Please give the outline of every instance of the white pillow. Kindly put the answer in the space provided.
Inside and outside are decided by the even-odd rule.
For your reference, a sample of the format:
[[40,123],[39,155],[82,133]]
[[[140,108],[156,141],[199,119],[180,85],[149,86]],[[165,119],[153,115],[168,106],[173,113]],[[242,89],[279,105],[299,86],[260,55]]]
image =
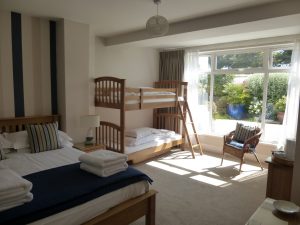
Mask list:
[[12,146],[12,148],[16,149],[16,150],[25,148],[29,148],[30,147],[29,142],[27,131],[23,130],[25,131],[21,131],[9,133],[5,133],[3,134],[6,139],[11,142]]
[[153,128],[145,127],[141,127],[143,128],[138,128],[125,131],[125,136],[130,137],[136,138],[138,139],[151,135],[153,132]]
[[61,141],[65,140],[71,142],[73,142],[73,140],[68,134],[64,132],[59,130],[58,133],[59,137]]
[[13,148],[13,147],[12,143],[8,140],[1,134],[0,135],[0,144],[4,150],[5,149]]
[[0,142],[0,160],[2,160],[6,159],[5,153],[3,149],[2,150],[2,145]]
[[[5,149],[12,148],[22,153],[25,152],[21,149],[26,149],[24,150],[30,149],[30,145],[27,131],[26,130],[22,131],[9,133],[4,133],[2,138],[0,137],[1,142],[4,142],[5,144],[2,143],[3,148]],[[58,135],[62,146],[65,147],[72,147],[73,145],[73,139],[64,132],[62,131],[58,131]]]

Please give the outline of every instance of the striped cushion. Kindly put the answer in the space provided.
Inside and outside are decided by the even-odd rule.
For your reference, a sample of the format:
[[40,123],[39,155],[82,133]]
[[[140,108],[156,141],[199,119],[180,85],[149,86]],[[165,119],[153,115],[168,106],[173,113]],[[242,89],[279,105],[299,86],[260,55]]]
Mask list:
[[237,123],[233,140],[240,142],[244,142],[248,139],[255,135],[257,131],[256,127],[254,127],[246,126],[240,123]]
[[55,123],[51,123],[34,125],[30,125],[26,126],[26,127],[28,134],[31,150],[32,153],[36,153],[41,152],[58,149],[61,148],[61,144],[59,140],[58,131],[58,124],[57,122]]

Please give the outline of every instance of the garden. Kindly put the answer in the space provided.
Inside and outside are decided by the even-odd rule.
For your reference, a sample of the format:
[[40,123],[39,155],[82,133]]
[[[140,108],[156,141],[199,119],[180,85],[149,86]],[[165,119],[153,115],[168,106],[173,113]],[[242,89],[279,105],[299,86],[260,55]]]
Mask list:
[[[227,119],[253,121],[261,121],[261,117],[263,105],[263,100],[264,78],[263,74],[250,74],[252,75],[242,74],[235,75],[231,74],[221,74],[219,75],[215,75],[214,80],[214,94],[213,115],[214,119]],[[288,73],[269,73],[267,94],[266,113],[265,119],[267,123],[275,123],[282,124],[285,108],[288,83]],[[209,84],[206,89],[209,90]]]

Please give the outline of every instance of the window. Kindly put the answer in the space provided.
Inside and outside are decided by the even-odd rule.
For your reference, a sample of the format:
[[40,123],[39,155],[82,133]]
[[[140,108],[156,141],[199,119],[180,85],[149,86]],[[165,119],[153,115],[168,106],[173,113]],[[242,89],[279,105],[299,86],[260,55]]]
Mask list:
[[198,63],[197,67],[193,67],[196,71],[189,74],[188,83],[193,76],[194,78],[193,85],[189,86],[189,91],[190,99],[193,99],[192,107],[201,117],[198,127],[201,132],[205,131],[213,134],[223,135],[235,129],[237,120],[247,124],[259,126],[264,130],[263,137],[264,141],[276,143],[281,132],[287,93],[289,69],[291,65],[291,61],[292,49],[286,46],[281,48],[260,48],[259,50],[249,49],[244,52],[231,51],[227,52],[215,52],[208,54],[202,55],[198,52],[196,56],[197,60],[193,59],[185,63],[196,62]]
[[252,52],[250,53],[230,54],[217,55],[217,69],[223,70],[234,69],[244,69],[255,68],[259,68],[263,67],[263,52]]
[[273,68],[284,68],[282,69],[290,68],[291,64],[292,49],[280,49],[278,50],[273,50],[272,53],[271,60],[271,64]]

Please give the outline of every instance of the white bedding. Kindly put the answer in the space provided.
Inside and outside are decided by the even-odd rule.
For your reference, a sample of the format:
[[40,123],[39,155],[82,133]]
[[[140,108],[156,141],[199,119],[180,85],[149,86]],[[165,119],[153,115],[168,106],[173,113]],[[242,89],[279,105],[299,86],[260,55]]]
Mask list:
[[148,148],[157,146],[161,145],[165,143],[169,143],[176,140],[179,140],[183,137],[179,134],[174,134],[167,137],[162,137],[160,138],[158,137],[154,140],[150,142],[144,144],[133,146],[125,146],[125,153],[128,154],[143,150]]
[[[30,224],[39,225],[66,225],[64,224],[73,225],[81,224],[106,211],[116,205],[127,200],[140,195],[148,191],[149,187],[148,183],[144,181],[136,183],[107,194],[85,203],[56,214],[37,221]],[[8,159],[0,161],[0,167],[9,168],[13,170],[22,176],[32,173],[52,168],[79,162],[78,157],[84,153],[73,148],[66,147],[62,149],[32,154],[28,153],[14,153],[8,154]]]
[[[168,102],[173,102],[177,99],[173,98],[159,98],[157,99],[145,99],[144,98],[143,103],[153,103]],[[126,99],[125,104],[137,104],[141,102],[140,100],[127,100]]]

